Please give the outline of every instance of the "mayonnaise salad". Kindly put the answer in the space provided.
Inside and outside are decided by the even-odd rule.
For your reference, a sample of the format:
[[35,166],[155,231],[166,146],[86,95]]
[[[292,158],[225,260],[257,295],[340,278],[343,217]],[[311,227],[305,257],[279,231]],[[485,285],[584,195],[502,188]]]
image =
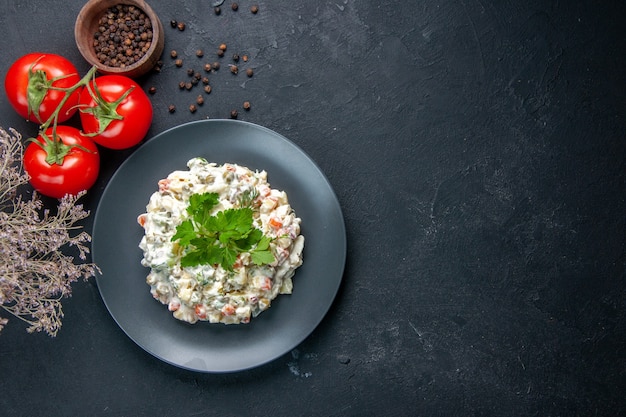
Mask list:
[[[252,171],[245,167],[228,163],[221,165],[210,163],[203,158],[193,158],[187,164],[189,170],[173,172],[158,182],[158,190],[150,197],[145,213],[138,215],[138,222],[145,230],[139,246],[143,252],[142,266],[151,268],[146,281],[154,298],[167,305],[175,318],[190,323],[201,321],[229,324],[248,323],[251,319],[270,307],[272,301],[280,294],[292,294],[292,278],[296,270],[302,263],[304,236],[300,234],[301,219],[297,217],[289,202],[286,192],[270,188],[265,171]],[[238,255],[231,271],[220,265],[181,266],[181,259],[184,254],[177,242],[172,240],[177,228],[188,216],[187,210],[191,194],[209,193],[219,194],[219,202],[213,209],[213,215],[220,211],[239,207],[244,199],[253,210],[253,225],[271,240],[269,246],[274,258],[274,262],[258,265],[252,262],[250,254],[245,252]]]

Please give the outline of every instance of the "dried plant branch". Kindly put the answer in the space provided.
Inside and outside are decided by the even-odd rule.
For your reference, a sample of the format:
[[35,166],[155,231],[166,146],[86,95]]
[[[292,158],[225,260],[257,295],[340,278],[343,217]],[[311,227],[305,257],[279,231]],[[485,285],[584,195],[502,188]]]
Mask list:
[[[76,223],[90,215],[76,202],[82,195],[65,197],[61,199],[54,214],[44,207],[37,193],[33,192],[28,200],[17,190],[28,182],[28,176],[22,169],[23,147],[20,134],[12,128],[8,132],[0,127],[0,307],[6,312],[24,321],[29,325],[27,332],[44,331],[51,336],[56,336],[63,316],[62,299],[71,296],[71,284],[80,278],[87,279],[100,271],[94,263],[86,263],[91,237]],[[0,332],[9,319],[0,317]],[[77,264],[74,258],[66,253],[75,252],[80,260]]]

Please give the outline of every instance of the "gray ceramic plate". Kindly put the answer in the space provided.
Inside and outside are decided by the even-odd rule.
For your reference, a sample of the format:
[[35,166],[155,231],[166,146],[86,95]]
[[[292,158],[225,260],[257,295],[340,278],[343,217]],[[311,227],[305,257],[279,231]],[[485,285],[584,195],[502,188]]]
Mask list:
[[[122,164],[105,189],[94,219],[92,254],[103,273],[97,279],[98,288],[109,312],[124,332],[143,349],[161,360],[179,367],[200,372],[232,372],[252,368],[273,360],[295,348],[313,331],[327,313],[339,288],[344,269],[346,253],[345,226],[340,206],[330,184],[315,163],[297,146],[282,136],[268,129],[250,123],[231,120],[204,120],[175,127],[156,136],[145,143]],[[185,170],[187,161],[196,156],[221,164],[227,162],[240,164],[255,170],[266,170],[271,187],[287,191],[292,206],[302,221],[302,233],[306,239],[303,264],[295,273],[293,294],[280,296],[272,303],[272,307],[245,325],[212,324],[204,322],[192,325],[174,319],[166,307],[151,297],[145,278],[149,270],[140,265],[142,254],[138,246],[143,233],[135,219],[143,212],[151,194],[157,190],[157,181],[175,170]]]

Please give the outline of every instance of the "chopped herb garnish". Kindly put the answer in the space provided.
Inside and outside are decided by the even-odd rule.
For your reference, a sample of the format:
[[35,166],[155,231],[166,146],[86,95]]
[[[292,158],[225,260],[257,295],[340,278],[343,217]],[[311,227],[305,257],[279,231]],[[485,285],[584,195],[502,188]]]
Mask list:
[[251,188],[246,190],[242,192],[238,198],[239,205],[242,207],[251,207],[256,199],[258,198],[259,194],[258,190],[254,187]]
[[179,245],[185,249],[185,253],[181,259],[181,267],[192,266],[205,264],[220,265],[228,271],[232,271],[238,255],[246,252],[250,253],[252,262],[258,265],[269,264],[275,260],[270,248],[271,239],[263,234],[261,230],[253,226],[253,211],[250,207],[234,208],[224,210],[212,215],[212,211],[219,201],[219,195],[215,193],[191,194],[187,212],[190,217],[177,226],[175,234],[171,240],[178,241]]

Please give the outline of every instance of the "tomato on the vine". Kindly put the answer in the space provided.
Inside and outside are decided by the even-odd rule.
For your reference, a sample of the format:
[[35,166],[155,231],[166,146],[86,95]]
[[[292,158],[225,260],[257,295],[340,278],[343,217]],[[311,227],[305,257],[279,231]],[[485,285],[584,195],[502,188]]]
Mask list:
[[61,198],[67,195],[77,195],[80,191],[85,191],[93,186],[98,176],[100,164],[100,158],[97,147],[91,139],[83,135],[79,129],[70,126],[60,125],[56,129],[56,138],[53,138],[53,128],[46,129],[45,136],[41,134],[26,147],[23,158],[24,168],[30,178],[30,182],[34,189],[42,194],[55,198]]
[[[65,98],[65,92],[57,88],[68,88],[74,86],[81,79],[75,66],[67,59],[59,55],[51,53],[29,53],[16,60],[10,67],[5,77],[5,89],[8,100],[17,113],[28,120],[42,124],[47,121],[57,109]],[[58,123],[69,119],[75,113],[80,94],[78,89],[70,94],[58,113]]]
[[94,78],[83,90],[80,97],[80,117],[83,133],[93,138],[95,142],[104,147],[115,149],[125,149],[137,145],[146,135],[151,125],[153,114],[153,110],[151,102],[147,95],[135,81],[125,76],[117,75],[106,75]]

